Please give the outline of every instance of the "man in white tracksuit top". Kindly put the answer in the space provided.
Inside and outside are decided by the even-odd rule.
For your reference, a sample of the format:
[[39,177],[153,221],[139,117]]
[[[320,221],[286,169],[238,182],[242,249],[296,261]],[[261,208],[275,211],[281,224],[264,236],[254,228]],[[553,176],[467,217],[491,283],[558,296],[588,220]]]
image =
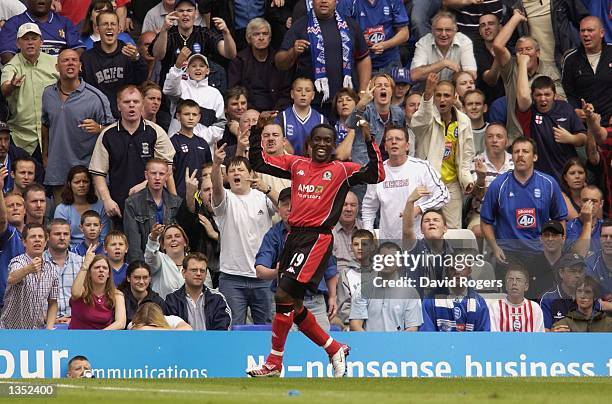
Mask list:
[[414,232],[421,238],[420,219],[422,213],[427,210],[440,208],[449,201],[450,196],[447,188],[441,180],[440,175],[427,161],[408,156],[409,144],[406,129],[402,127],[391,127],[386,130],[384,146],[390,158],[384,162],[385,180],[379,184],[368,185],[367,191],[362,204],[362,219],[364,228],[372,231],[378,209],[380,208],[380,228],[379,239],[402,240],[402,224],[401,215],[404,209],[408,197],[417,186],[426,187],[430,194],[419,199],[414,206]]

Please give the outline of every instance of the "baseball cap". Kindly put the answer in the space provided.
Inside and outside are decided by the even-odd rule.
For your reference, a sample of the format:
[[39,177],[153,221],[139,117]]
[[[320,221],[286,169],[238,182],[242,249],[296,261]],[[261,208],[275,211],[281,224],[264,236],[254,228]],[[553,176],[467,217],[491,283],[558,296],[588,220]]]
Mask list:
[[391,76],[396,84],[408,84],[412,85],[413,83],[410,76],[410,72],[408,69],[404,68],[393,68],[391,71]]
[[187,62],[187,65],[191,64],[191,62],[195,59],[199,59],[203,60],[206,64],[208,67],[209,65],[207,58],[203,55],[199,53],[197,53],[190,56]]
[[18,28],[17,37],[17,38],[21,38],[22,37],[26,34],[30,32],[33,32],[37,34],[42,37],[42,34],[40,29],[37,24],[33,23],[24,23]]
[[10,132],[10,128],[6,122],[0,121],[0,132]]
[[577,254],[573,253],[567,253],[561,257],[557,266],[559,269],[576,267],[578,266],[582,268],[586,267],[586,265],[583,258]]
[[547,232],[551,232],[557,234],[564,235],[565,233],[563,226],[560,221],[554,220],[550,220],[545,223],[542,227],[541,233]]
[[292,188],[288,187],[281,190],[278,197],[278,203],[283,202],[291,199],[291,189]]
[[190,3],[192,5],[197,8],[197,4],[196,0],[176,0],[174,7],[174,9],[178,8],[179,4],[186,2]]

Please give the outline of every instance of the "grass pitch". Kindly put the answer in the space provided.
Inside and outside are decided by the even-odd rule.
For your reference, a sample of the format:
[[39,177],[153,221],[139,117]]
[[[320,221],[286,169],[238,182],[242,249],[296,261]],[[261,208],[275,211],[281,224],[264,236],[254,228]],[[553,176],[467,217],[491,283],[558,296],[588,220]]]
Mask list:
[[[57,385],[56,396],[42,400],[49,403],[164,403],[260,403],[264,402],[279,403],[300,403],[323,404],[330,402],[339,403],[349,402],[353,404],[362,403],[372,404],[389,403],[468,403],[483,402],[506,403],[589,403],[608,402],[612,394],[612,378],[532,378],[476,379],[455,378],[451,379],[243,379],[205,379],[177,380],[144,379],[120,380],[98,379],[30,381],[33,383],[52,383]],[[25,399],[0,397],[0,402],[17,403]],[[34,399],[26,399],[29,403]]]

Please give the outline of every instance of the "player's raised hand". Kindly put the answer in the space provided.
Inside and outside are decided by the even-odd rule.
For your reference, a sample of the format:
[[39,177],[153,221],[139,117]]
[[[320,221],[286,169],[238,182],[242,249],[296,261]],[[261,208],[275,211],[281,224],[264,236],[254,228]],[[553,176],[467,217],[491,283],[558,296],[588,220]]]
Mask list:
[[226,155],[225,149],[227,145],[227,143],[225,143],[219,147],[216,148],[213,157],[213,164],[217,165],[221,165],[225,159]]
[[153,241],[158,241],[159,237],[164,230],[165,226],[163,224],[157,223],[155,224],[154,224],[152,229],[149,235],[149,239]]
[[167,31],[171,28],[176,24],[178,23],[179,19],[179,15],[177,11],[173,11],[173,12],[167,14],[164,20],[164,24],[162,28],[163,30]]
[[191,51],[188,47],[183,47],[179,53],[177,57],[177,59],[175,63],[175,67],[179,69],[182,68],[190,56],[192,52]]

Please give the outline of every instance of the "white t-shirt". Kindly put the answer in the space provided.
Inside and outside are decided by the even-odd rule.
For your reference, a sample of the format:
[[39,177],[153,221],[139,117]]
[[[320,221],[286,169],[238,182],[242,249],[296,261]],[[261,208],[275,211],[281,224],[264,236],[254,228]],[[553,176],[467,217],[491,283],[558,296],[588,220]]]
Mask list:
[[[405,163],[397,167],[390,166],[388,160],[384,162],[385,180],[377,184],[368,185],[362,206],[362,217],[364,229],[372,230],[377,211],[380,207],[380,227],[379,240],[402,240],[402,224],[401,215],[404,210],[407,199],[416,187],[423,186],[433,193],[429,197],[421,198],[415,202],[415,206],[419,206],[423,212],[429,209],[438,209],[448,202],[450,196],[447,188],[441,180],[438,172],[433,168],[429,162],[418,158],[408,157]],[[413,227],[417,237],[421,237],[420,224],[420,217],[414,219]]]
[[225,196],[222,202],[217,206],[212,206],[216,222],[220,232],[220,271],[228,274],[256,278],[255,265],[255,258],[265,234],[272,227],[272,218],[276,211],[274,206],[268,197],[258,190],[252,190],[246,195],[237,195],[229,190],[225,190]]
[[595,72],[599,63],[599,62],[601,55],[601,50],[599,53],[593,54],[588,54],[586,55],[589,63],[591,66],[593,70],[593,72]]

